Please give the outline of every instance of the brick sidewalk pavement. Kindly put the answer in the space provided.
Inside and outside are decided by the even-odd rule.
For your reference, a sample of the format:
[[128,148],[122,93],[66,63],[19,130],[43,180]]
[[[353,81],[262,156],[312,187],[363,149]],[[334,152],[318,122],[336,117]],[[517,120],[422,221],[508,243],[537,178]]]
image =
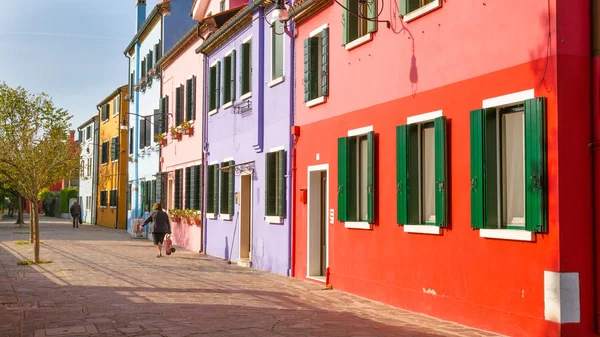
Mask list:
[[13,220],[0,222],[0,336],[225,336],[263,337],[282,336],[493,336],[497,335],[395,308],[335,290],[323,291],[319,285],[308,282],[226,264],[222,260],[179,249],[174,255],[157,259],[151,241],[130,239],[125,231],[86,225],[74,230],[68,220],[41,218],[41,258],[55,262],[38,266],[17,266],[16,261],[33,258],[33,245],[15,245],[15,241],[28,239],[28,228],[16,228]]

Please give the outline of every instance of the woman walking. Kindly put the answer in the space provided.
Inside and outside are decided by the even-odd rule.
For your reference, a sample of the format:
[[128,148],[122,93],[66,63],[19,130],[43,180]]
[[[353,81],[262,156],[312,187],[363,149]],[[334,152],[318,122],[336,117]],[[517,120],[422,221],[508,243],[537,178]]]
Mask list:
[[144,222],[143,226],[145,226],[151,222],[150,231],[153,235],[154,243],[157,247],[158,255],[157,253],[157,258],[162,257],[162,245],[166,234],[171,234],[171,228],[168,215],[162,208],[161,203],[155,203],[153,207],[153,212],[149,216]]

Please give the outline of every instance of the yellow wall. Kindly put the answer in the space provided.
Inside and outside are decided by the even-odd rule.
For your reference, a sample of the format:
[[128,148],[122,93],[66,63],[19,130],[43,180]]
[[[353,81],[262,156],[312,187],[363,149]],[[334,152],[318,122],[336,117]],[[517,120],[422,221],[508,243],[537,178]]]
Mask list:
[[[109,117],[106,121],[102,121],[102,109],[100,106],[99,117],[100,121],[98,149],[99,160],[98,189],[98,208],[97,225],[113,228],[126,229],[126,198],[127,178],[128,156],[128,130],[121,130],[120,126],[123,120],[127,118],[129,103],[124,99],[128,92],[128,86],[123,86],[117,94],[113,95],[106,100],[109,107]],[[120,136],[120,148],[118,160],[112,161],[111,156],[112,138]],[[108,151],[108,164],[102,164],[102,143],[107,141],[110,145]],[[117,207],[110,207],[110,190],[117,189],[117,196],[118,203]],[[100,206],[101,194],[103,190],[107,190],[107,207]],[[120,102],[120,108],[117,115],[115,109],[116,97]]]

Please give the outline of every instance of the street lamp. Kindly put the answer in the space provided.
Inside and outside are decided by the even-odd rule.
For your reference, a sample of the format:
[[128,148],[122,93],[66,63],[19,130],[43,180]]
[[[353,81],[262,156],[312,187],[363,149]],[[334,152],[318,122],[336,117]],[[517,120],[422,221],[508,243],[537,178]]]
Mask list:
[[284,22],[288,20],[289,20],[289,13],[285,6],[285,4],[283,4],[283,0],[277,0],[276,3],[274,10],[271,13],[271,17],[272,21],[279,21]]

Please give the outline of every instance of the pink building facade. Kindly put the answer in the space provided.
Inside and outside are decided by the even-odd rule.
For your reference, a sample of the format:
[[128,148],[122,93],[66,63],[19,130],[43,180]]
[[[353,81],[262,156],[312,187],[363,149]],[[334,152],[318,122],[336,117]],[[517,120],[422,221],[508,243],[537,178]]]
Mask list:
[[[162,83],[160,105],[164,133],[161,146],[160,167],[160,184],[157,183],[157,193],[165,210],[196,210],[199,215],[202,208],[203,163],[202,136],[203,58],[194,52],[200,45],[202,41],[197,35],[198,25],[196,25],[172,47],[159,62],[162,73]],[[198,252],[202,251],[202,226],[200,222],[185,218],[178,220],[174,218],[172,222],[172,237],[174,245],[180,246],[192,251]]]

